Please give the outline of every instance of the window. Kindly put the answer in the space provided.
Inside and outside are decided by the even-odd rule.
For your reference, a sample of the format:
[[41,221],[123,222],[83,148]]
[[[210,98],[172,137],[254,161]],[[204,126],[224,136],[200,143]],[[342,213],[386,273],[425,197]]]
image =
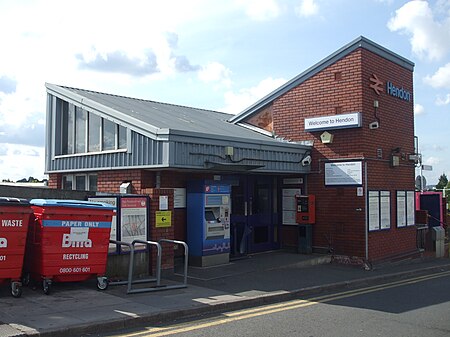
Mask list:
[[78,153],[85,153],[86,151],[86,130],[87,112],[84,110],[80,108],[76,108],[75,113],[75,152]]
[[390,229],[391,225],[390,202],[390,191],[369,191],[368,196],[368,213],[369,231],[372,231],[386,229]]
[[100,151],[100,144],[101,128],[101,124],[102,120],[101,117],[95,114],[91,113],[89,113],[88,130],[88,151],[91,152],[96,152]]
[[82,174],[75,175],[64,175],[62,178],[62,188],[66,190],[70,190],[91,191],[97,191],[97,183],[98,179],[96,174],[88,174],[90,175]]
[[97,175],[93,174],[92,174],[88,176],[88,182],[89,186],[88,190],[91,191],[97,191],[97,187],[98,181]]
[[60,147],[56,150],[58,155],[84,154],[82,153],[120,150],[126,150],[128,145],[127,128],[111,121],[103,118],[96,114],[64,101],[60,100],[60,117],[58,121],[60,128],[59,136],[60,140]]
[[82,175],[78,175],[76,176],[75,177],[75,189],[81,191],[86,190],[86,176]]
[[62,102],[62,119],[61,136],[62,142],[61,147],[61,151],[63,154],[72,153],[74,152],[74,142],[75,120],[75,115],[74,106],[70,105],[66,102]]
[[116,149],[116,124],[108,120],[104,119],[103,120],[103,132],[102,149],[103,151],[114,150]]
[[69,175],[67,175],[62,177],[62,189],[67,190],[72,190],[73,180],[73,176]]
[[118,149],[126,149],[127,147],[127,129],[124,127],[120,125],[118,127]]

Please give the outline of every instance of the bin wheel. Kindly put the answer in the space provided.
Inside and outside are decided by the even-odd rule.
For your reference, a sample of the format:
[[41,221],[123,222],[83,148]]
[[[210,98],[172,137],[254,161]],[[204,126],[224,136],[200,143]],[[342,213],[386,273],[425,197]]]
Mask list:
[[28,286],[30,284],[30,280],[31,278],[30,273],[25,273],[22,277],[22,285],[24,286]]
[[11,295],[16,298],[17,298],[21,297],[22,293],[22,289],[21,284],[20,282],[11,282]]
[[97,280],[97,288],[100,290],[106,290],[108,288],[109,282],[107,277],[98,277]]
[[44,279],[43,282],[43,290],[44,294],[49,295],[51,290],[51,280],[48,280]]

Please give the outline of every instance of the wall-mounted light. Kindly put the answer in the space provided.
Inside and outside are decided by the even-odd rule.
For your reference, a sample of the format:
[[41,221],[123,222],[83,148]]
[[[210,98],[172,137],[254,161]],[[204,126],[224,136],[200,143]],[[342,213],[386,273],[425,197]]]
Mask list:
[[325,131],[320,135],[321,141],[324,144],[331,144],[333,141],[334,135],[329,133],[330,132]]
[[391,149],[391,159],[390,161],[391,167],[396,167],[400,165],[400,156],[401,148],[399,147],[395,147],[397,148]]
[[120,194],[130,194],[131,192],[131,182],[127,181],[126,182],[122,182],[119,188]]
[[233,156],[234,150],[234,148],[230,146],[226,146],[225,149],[225,155],[228,156]]

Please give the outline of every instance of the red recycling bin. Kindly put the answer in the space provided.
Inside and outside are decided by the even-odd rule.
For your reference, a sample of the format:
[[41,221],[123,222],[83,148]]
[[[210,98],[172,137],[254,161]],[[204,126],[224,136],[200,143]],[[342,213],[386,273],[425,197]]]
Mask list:
[[0,197],[0,283],[11,281],[11,294],[15,297],[20,297],[22,293],[21,282],[28,227],[33,213],[27,200],[23,199],[4,197]]
[[35,222],[30,225],[26,256],[26,272],[33,280],[42,281],[44,293],[49,295],[52,282],[70,282],[83,281],[94,277],[98,280],[97,285],[100,290],[107,289],[108,281],[105,276],[111,226],[114,209],[111,205],[105,203],[70,200],[32,199],[30,204],[36,218]]

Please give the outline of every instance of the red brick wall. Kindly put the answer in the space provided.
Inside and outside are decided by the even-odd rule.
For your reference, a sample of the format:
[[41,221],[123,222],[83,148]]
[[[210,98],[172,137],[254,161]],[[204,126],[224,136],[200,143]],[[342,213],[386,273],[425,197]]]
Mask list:
[[49,188],[60,189],[62,188],[62,174],[52,173],[50,175],[49,173],[48,186]]
[[[340,160],[362,158],[367,161],[368,179],[368,190],[391,190],[391,227],[389,231],[369,232],[369,260],[376,260],[389,256],[409,252],[415,249],[415,228],[396,229],[395,198],[396,190],[414,190],[414,166],[407,160],[408,154],[413,153],[414,134],[413,103],[389,96],[385,92],[379,96],[369,87],[369,78],[375,73],[384,83],[388,80],[412,92],[412,72],[366,50],[360,48],[312,77],[274,101],[273,106],[274,127],[276,134],[292,140],[314,140],[311,173],[308,177],[308,193],[316,194],[316,223],[313,228],[313,242],[314,246],[327,248],[330,244],[336,254],[365,257],[366,211],[365,213],[366,196],[358,197],[356,186],[344,187],[325,187],[324,182],[324,161],[331,159]],[[335,136],[332,144],[321,144],[320,136],[323,131],[304,132],[304,118],[326,116],[353,112],[362,112],[362,127],[328,131]],[[400,146],[401,167],[391,168],[389,162],[391,150]],[[380,120],[380,129],[370,130],[368,125],[375,120],[374,100],[379,100],[378,116]],[[377,149],[382,149],[382,158],[377,158]]]
[[[415,190],[414,182],[415,172],[413,163],[408,160],[408,155],[414,153],[414,129],[413,100],[407,101],[388,95],[384,86],[384,92],[378,95],[369,87],[368,80],[374,73],[384,84],[388,81],[413,93],[413,72],[375,55],[367,50],[363,50],[363,77],[366,81],[363,87],[363,109],[368,112],[365,116],[366,125],[375,120],[373,103],[375,99],[380,103],[377,112],[381,128],[373,130],[365,127],[365,157],[370,158],[376,158],[377,149],[381,149],[382,155],[380,160],[373,160],[368,163],[368,183],[369,189],[389,190],[391,194],[391,227],[390,231],[369,232],[369,257],[373,260],[382,259],[399,254],[408,253],[416,250],[416,227],[396,228],[396,190]],[[400,167],[391,167],[389,162],[392,150],[399,147]]]

